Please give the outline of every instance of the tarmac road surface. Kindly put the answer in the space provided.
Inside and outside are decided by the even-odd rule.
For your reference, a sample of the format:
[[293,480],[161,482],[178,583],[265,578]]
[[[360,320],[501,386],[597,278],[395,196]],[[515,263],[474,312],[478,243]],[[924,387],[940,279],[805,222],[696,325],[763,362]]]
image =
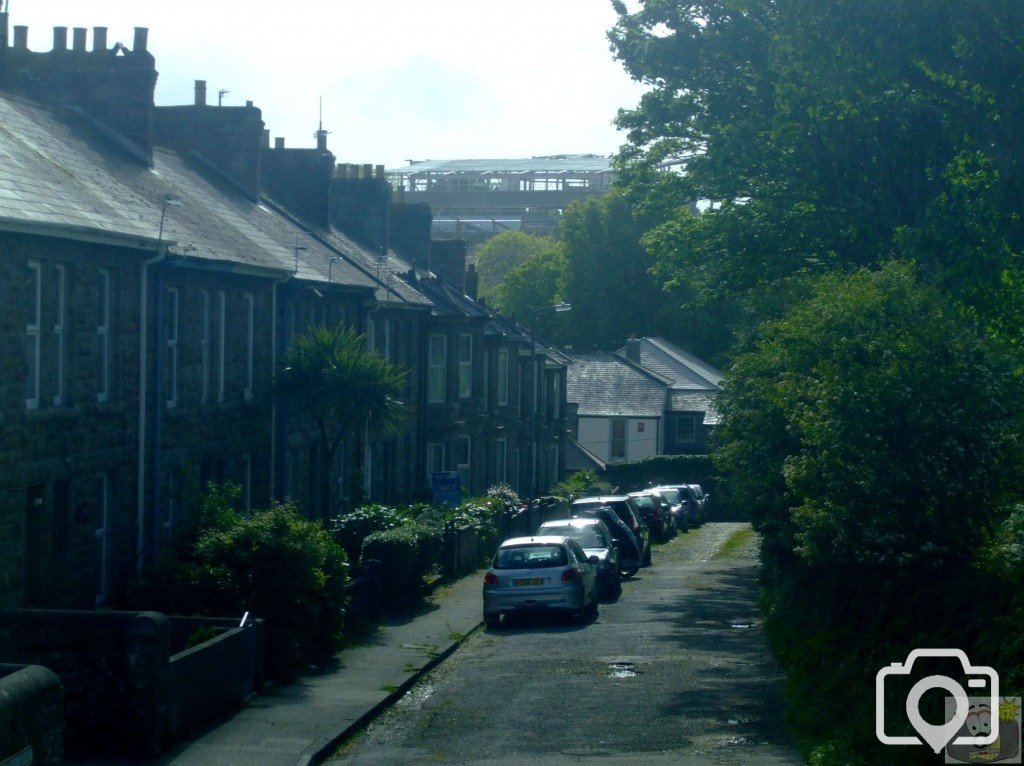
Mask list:
[[557,618],[520,619],[498,630],[478,630],[449,658],[425,676],[387,712],[341,748],[328,761],[331,765],[455,764],[556,766],[562,764],[638,764],[779,766],[802,763],[786,729],[783,716],[782,675],[767,648],[756,603],[757,567],[753,542],[725,557],[714,557],[724,542],[744,524],[713,522],[654,549],[654,564],[624,582],[624,593],[616,603],[603,603],[597,621],[582,627]]

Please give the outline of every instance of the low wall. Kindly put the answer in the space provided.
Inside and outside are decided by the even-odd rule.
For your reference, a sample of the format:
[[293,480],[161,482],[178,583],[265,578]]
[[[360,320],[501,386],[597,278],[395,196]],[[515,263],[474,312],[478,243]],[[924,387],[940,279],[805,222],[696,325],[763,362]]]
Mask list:
[[[261,686],[263,678],[264,626],[259,619],[241,630],[234,619],[170,618],[156,612],[73,611],[65,610],[0,610],[0,658],[19,663],[43,665],[56,673],[64,687],[64,749],[73,757],[108,755],[142,758],[156,756],[183,735],[231,710]],[[191,649],[185,647],[188,637],[204,626],[213,628],[215,638]]]
[[344,627],[345,634],[349,636],[357,635],[381,620],[381,563],[376,560],[368,560],[360,566],[350,568],[350,578],[346,587],[347,602]]
[[169,658],[171,703],[169,725],[173,739],[183,739],[205,724],[215,720],[239,707],[263,685],[263,660],[264,624],[262,620],[248,621],[245,627],[239,627],[236,621],[198,618],[171,618],[176,636],[191,635],[202,628],[213,628],[215,636],[204,642],[176,653]]
[[35,766],[58,766],[63,763],[63,691],[58,676],[48,669],[37,665],[0,665],[0,764],[31,764]]

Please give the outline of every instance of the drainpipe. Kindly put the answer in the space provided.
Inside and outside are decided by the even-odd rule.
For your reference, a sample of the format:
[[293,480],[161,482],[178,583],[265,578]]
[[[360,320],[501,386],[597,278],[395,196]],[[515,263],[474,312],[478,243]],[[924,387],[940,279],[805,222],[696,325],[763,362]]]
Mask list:
[[[270,497],[284,501],[283,491],[285,483],[284,470],[284,461],[278,459],[279,449],[283,450],[286,441],[287,425],[287,412],[281,412],[281,425],[278,425],[278,405],[276,395],[272,395],[271,402],[270,484]],[[277,361],[279,337],[280,333],[288,333],[290,329],[290,314],[279,326],[278,309],[278,287],[291,280],[295,275],[292,274],[274,282],[272,292],[272,323],[271,372],[272,388],[276,388]],[[278,441],[279,429],[280,431],[280,448]],[[277,493],[279,488],[282,492],[280,497]]]
[[148,331],[148,268],[167,258],[167,244],[161,244],[159,253],[152,258],[144,261],[141,267],[139,304],[140,308],[139,331],[139,405],[138,418],[139,422],[137,492],[137,540],[136,545],[137,573],[142,574],[145,561],[145,524],[146,432],[146,418],[148,351],[147,341]]
[[163,354],[164,334],[163,329],[164,263],[156,264],[156,287],[154,315],[155,323],[155,356],[153,417],[154,421],[153,438],[152,493],[152,504],[150,514],[151,529],[150,544],[150,561],[155,562],[158,550],[160,505],[162,485],[161,477],[162,463],[162,418],[163,396]]

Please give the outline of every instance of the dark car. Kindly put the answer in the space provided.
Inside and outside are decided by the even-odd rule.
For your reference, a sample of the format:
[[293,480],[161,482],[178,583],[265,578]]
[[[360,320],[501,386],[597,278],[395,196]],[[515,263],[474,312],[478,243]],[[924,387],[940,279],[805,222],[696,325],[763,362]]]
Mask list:
[[617,516],[630,531],[636,542],[636,546],[640,553],[641,566],[649,566],[651,562],[650,539],[650,531],[633,499],[625,495],[612,495],[608,496],[591,496],[573,500],[570,506],[570,515],[576,516],[581,512],[589,508],[604,506],[612,508]]
[[588,557],[597,557],[597,572],[599,593],[602,598],[616,599],[622,592],[620,564],[620,555],[618,545],[605,522],[598,518],[579,517],[544,521],[537,530],[537,535],[561,535],[576,541]]
[[673,512],[677,517],[677,523],[680,529],[685,532],[692,528],[699,527],[701,522],[698,508],[691,491],[687,485],[660,485],[651,489],[656,491],[672,504]]
[[642,554],[638,547],[635,536],[631,531],[621,520],[612,508],[605,506],[598,506],[585,509],[573,511],[573,518],[579,518],[598,519],[604,522],[611,534],[614,543],[619,552],[619,564],[621,576],[629,577],[635,574],[641,566],[642,560]]
[[634,500],[653,536],[664,543],[673,538],[677,532],[677,525],[675,517],[672,513],[670,504],[660,495],[648,490],[632,492],[627,495]]
[[699,513],[702,523],[706,522],[709,517],[708,504],[709,506],[710,494],[706,494],[700,484],[689,484],[688,486],[692,489],[698,500],[699,508]]

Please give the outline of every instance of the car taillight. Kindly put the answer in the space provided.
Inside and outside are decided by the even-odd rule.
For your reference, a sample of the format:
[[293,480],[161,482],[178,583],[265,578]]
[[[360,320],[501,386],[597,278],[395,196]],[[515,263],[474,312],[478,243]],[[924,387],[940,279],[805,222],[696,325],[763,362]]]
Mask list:
[[496,574],[492,572],[488,571],[484,577],[484,584],[490,585],[494,585],[498,584],[499,580]]
[[579,578],[580,574],[579,570],[575,568],[569,568],[562,573],[561,578],[563,582],[573,581]]

